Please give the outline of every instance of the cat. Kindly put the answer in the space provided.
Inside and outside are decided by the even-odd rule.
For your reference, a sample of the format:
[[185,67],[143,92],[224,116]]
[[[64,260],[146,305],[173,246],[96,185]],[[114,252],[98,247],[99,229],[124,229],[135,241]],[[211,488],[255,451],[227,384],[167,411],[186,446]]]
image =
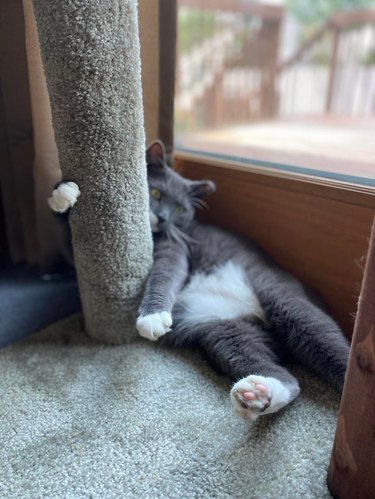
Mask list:
[[195,210],[204,204],[203,198],[215,191],[215,184],[209,180],[194,181],[184,178],[167,165],[164,145],[156,140],[146,151],[150,203],[150,223],[154,241],[154,262],[147,280],[136,326],[140,335],[150,340],[177,347],[200,348],[216,368],[234,381],[230,394],[235,414],[245,420],[254,421],[260,416],[277,412],[295,399],[300,391],[298,380],[285,368],[285,359],[292,357],[322,376],[338,390],[342,390],[349,352],[349,344],[336,323],[326,312],[319,299],[298,280],[283,270],[253,242],[215,226],[201,224],[194,219]]

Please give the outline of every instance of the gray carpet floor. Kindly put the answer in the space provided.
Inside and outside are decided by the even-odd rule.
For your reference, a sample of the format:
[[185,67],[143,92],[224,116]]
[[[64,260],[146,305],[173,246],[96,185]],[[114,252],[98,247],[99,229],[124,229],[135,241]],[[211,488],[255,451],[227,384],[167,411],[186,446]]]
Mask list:
[[197,352],[172,351],[142,340],[126,346],[111,347],[99,345],[87,338],[80,328],[80,316],[73,316],[19,343],[2,350],[0,354],[0,440],[0,498],[277,498],[320,499],[330,496],[326,487],[326,472],[333,440],[339,396],[322,382],[299,368],[293,368],[301,382],[302,394],[294,404],[279,414],[261,418],[253,426],[240,420],[233,415],[228,395],[229,381],[215,372]]

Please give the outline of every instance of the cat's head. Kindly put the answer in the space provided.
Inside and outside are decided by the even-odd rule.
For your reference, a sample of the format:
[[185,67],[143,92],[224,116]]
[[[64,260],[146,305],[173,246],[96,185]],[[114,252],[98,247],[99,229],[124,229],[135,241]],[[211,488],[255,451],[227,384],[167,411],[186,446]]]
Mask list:
[[203,204],[202,198],[215,191],[215,184],[210,181],[194,181],[184,178],[167,165],[164,145],[159,141],[155,141],[148,147],[146,156],[147,162],[149,192],[150,196],[150,217],[151,227],[153,232],[165,233],[177,237],[180,232],[187,229],[194,217],[195,208]]

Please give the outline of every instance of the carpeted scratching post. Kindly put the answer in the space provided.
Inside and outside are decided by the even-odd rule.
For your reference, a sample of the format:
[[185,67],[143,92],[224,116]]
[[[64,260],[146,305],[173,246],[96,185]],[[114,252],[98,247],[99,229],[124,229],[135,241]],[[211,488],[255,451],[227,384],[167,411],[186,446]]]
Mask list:
[[140,55],[136,0],[67,0],[63,2],[47,2],[43,0],[33,0],[44,66],[51,103],[53,122],[63,178],[77,183],[82,192],[70,215],[75,261],[86,327],[89,335],[101,341],[114,344],[128,341],[137,336],[134,326],[135,314],[144,281],[152,261],[152,241],[148,218],[148,197],[145,160],[145,145],[141,88]]

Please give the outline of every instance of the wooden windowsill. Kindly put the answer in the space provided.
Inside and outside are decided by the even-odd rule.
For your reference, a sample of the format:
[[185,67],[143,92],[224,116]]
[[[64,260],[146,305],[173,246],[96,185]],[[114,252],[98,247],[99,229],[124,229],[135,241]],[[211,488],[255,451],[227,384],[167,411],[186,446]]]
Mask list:
[[252,176],[252,181],[299,192],[308,192],[312,194],[326,198],[334,199],[375,209],[375,187],[353,183],[301,173],[296,173],[253,164],[250,160],[246,164],[242,161],[229,160],[215,156],[201,155],[199,153],[182,151],[177,150],[175,154],[175,165],[177,169],[183,162],[194,163],[221,168],[225,170],[244,172]]

